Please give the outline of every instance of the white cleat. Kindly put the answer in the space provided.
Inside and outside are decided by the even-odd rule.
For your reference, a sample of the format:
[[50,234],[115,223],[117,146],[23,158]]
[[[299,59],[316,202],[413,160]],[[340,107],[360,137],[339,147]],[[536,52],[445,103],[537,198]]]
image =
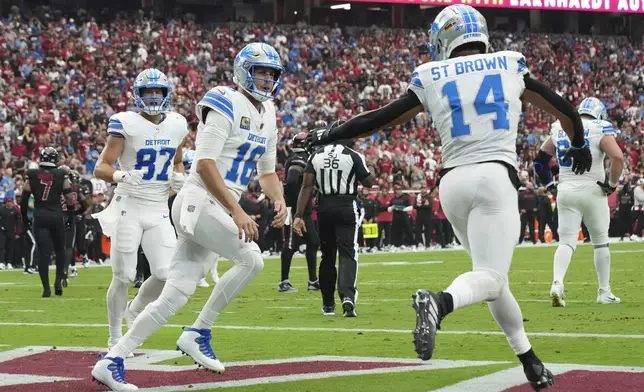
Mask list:
[[600,289],[598,290],[597,303],[600,304],[616,304],[621,302],[621,298],[614,296],[614,295],[610,289],[606,290]]
[[212,337],[210,329],[196,329],[188,327],[184,327],[183,330],[184,331],[177,341],[177,350],[180,350],[184,354],[189,356],[194,360],[197,365],[205,368],[219,374],[224,374],[225,368],[217,358],[211,346],[210,342]]
[[103,357],[97,361],[91,372],[93,380],[108,387],[113,391],[122,392],[137,391],[138,387],[132,384],[128,384],[125,380],[125,370],[123,361],[123,358],[118,357],[114,358],[108,357]]
[[207,288],[211,286],[207,283],[207,282],[205,278],[202,278],[199,283],[198,286],[203,288]]
[[558,281],[554,281],[551,287],[550,293],[550,297],[552,301],[552,307],[565,307],[565,302],[564,289],[563,284]]

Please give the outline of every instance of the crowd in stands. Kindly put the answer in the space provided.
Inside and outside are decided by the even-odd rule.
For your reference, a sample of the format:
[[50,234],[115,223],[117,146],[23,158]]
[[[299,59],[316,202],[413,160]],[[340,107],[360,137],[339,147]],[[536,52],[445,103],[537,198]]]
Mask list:
[[[232,84],[232,61],[240,48],[251,41],[263,41],[277,47],[286,68],[284,85],[277,101],[280,138],[278,160],[282,165],[290,153],[289,141],[294,134],[307,128],[316,120],[348,119],[362,111],[380,107],[405,92],[413,69],[428,60],[425,31],[375,28],[345,28],[300,25],[228,24],[208,29],[186,19],[151,20],[142,12],[132,15],[92,15],[81,9],[71,16],[45,7],[23,10],[13,6],[0,22],[0,130],[4,139],[0,144],[0,165],[3,169],[0,196],[14,197],[23,180],[25,167],[36,158],[40,147],[56,145],[67,165],[89,177],[106,142],[108,118],[114,113],[130,109],[132,84],[136,74],[146,67],[155,67],[166,73],[173,84],[173,109],[188,118],[192,130],[185,148],[191,148],[196,132],[195,104],[208,89],[216,85]],[[492,34],[491,43],[494,50],[516,50],[526,55],[528,65],[536,78],[548,84],[576,105],[586,96],[597,96],[607,105],[611,121],[620,132],[618,139],[626,157],[625,181],[635,181],[644,175],[644,132],[643,47],[632,43],[625,37],[550,35],[530,33],[520,35],[505,32]],[[406,126],[373,135],[357,144],[377,177],[379,190],[390,191],[395,184],[405,189],[422,189],[434,186],[441,166],[441,146],[435,129],[431,124],[431,114],[422,113]],[[548,133],[553,118],[530,107],[525,107],[517,142],[518,159],[525,181],[533,181],[532,160]]]

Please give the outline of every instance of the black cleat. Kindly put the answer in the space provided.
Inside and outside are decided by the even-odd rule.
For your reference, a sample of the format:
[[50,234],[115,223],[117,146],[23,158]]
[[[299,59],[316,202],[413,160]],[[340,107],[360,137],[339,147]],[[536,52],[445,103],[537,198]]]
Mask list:
[[326,316],[331,316],[335,315],[335,304],[331,305],[323,305],[322,308],[322,314]]
[[319,280],[314,280],[316,281],[308,281],[308,291],[316,291],[320,290],[320,287]]
[[423,289],[419,289],[412,297],[413,299],[412,306],[416,311],[416,327],[413,332],[413,342],[415,346],[415,350],[419,358],[426,361],[432,357],[435,343],[435,339],[437,331],[440,327],[440,322],[442,318],[440,312],[438,295]]
[[54,286],[55,295],[58,296],[62,296],[63,292],[63,288],[60,286]]
[[523,365],[525,375],[530,385],[534,391],[538,391],[549,388],[554,385],[554,378],[553,374],[549,371],[541,361],[537,360],[539,362],[534,362]]
[[343,316],[346,317],[356,317],[358,316],[355,310],[355,305],[351,299],[349,298],[344,298],[342,305],[343,309]]

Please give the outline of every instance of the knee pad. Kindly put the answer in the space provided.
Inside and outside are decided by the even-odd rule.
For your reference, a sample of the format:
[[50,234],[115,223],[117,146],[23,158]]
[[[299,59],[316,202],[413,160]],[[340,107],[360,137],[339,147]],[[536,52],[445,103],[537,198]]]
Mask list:
[[161,281],[167,281],[169,274],[169,268],[161,268],[157,269],[153,270],[155,271],[151,271],[152,276],[156,278]]
[[245,269],[248,269],[251,274],[256,275],[263,270],[264,264],[263,259],[260,252],[258,248],[256,249],[246,250],[236,256],[234,259],[235,264]]
[[129,284],[129,283],[134,281],[136,276],[137,254],[136,252],[123,253],[115,250],[111,255],[111,260],[113,277],[121,281]]
[[186,302],[194,293],[196,289],[198,281],[194,281],[193,279],[181,279],[177,277],[169,276],[165,284],[165,287],[160,298],[162,297],[164,292],[169,291],[184,297]]
[[[497,299],[500,295],[505,287],[508,283],[508,279],[507,275],[491,270],[485,269],[479,269],[474,272],[482,273],[486,275],[486,277],[491,278],[494,283],[493,285],[488,284],[485,288],[487,292],[487,296],[486,301],[493,301]],[[490,282],[490,280],[487,281]]]

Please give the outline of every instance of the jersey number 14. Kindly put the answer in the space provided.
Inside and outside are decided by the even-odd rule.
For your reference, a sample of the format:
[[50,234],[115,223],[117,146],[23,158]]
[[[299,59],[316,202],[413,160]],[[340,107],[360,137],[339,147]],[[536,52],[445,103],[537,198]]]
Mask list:
[[[496,113],[496,118],[493,122],[493,130],[509,130],[510,126],[507,114],[508,110],[508,105],[505,101],[502,79],[500,74],[493,74],[484,77],[475,98],[473,105],[478,116],[491,113]],[[451,132],[451,137],[454,138],[461,136],[466,136],[471,134],[470,125],[464,123],[464,118],[463,109],[456,81],[451,81],[443,85],[442,94],[447,97],[451,110],[452,127]],[[493,96],[493,101],[488,103],[487,100],[491,91]]]

